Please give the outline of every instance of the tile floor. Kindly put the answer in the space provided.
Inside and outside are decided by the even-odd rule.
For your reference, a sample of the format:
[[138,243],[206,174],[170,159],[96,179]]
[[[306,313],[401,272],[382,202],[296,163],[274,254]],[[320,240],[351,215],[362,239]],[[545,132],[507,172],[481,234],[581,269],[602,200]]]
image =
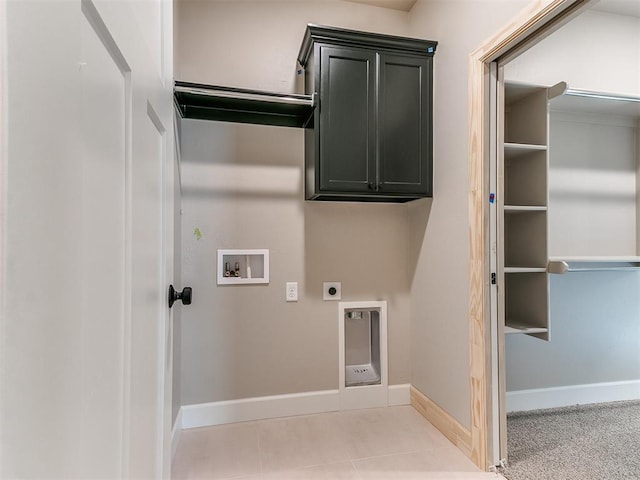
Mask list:
[[503,479],[496,474],[480,472],[467,458],[417,412],[410,406],[401,406],[274,419],[186,430],[182,432],[173,465],[173,479],[302,480],[369,480],[458,479],[462,480]]

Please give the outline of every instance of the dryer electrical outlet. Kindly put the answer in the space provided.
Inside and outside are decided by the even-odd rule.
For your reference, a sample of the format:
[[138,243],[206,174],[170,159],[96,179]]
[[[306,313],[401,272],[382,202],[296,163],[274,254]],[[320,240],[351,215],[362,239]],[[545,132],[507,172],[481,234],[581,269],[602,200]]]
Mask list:
[[336,300],[336,301],[341,299],[341,282],[323,282],[323,300]]

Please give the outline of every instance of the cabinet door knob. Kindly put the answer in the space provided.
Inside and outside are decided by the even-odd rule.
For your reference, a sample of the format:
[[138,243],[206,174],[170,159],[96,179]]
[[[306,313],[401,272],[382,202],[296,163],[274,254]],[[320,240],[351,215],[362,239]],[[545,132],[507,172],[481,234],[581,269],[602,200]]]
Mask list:
[[374,190],[374,184],[373,182],[369,182],[368,185],[368,189],[370,190]]

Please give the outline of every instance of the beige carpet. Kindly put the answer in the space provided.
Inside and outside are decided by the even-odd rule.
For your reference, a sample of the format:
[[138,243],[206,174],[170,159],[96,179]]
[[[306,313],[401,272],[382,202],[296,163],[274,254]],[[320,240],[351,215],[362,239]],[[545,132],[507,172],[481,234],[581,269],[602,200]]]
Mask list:
[[571,407],[510,414],[507,419],[509,460],[508,466],[503,473],[509,480],[539,480],[543,479],[564,480],[640,479],[640,401],[633,401]]

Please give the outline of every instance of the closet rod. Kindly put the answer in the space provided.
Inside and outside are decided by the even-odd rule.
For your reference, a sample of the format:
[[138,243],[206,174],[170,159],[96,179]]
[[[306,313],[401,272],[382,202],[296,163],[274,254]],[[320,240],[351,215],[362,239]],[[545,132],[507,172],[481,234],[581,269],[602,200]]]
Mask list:
[[640,262],[628,261],[607,261],[603,262],[593,261],[577,261],[550,260],[548,263],[547,272],[553,274],[562,274],[572,272],[585,272],[608,271],[631,271],[640,270]]
[[623,94],[607,93],[587,90],[573,89],[569,88],[565,91],[565,95],[567,95],[599,99],[605,100],[609,100],[631,102],[635,102],[640,103],[640,96],[628,95]]

